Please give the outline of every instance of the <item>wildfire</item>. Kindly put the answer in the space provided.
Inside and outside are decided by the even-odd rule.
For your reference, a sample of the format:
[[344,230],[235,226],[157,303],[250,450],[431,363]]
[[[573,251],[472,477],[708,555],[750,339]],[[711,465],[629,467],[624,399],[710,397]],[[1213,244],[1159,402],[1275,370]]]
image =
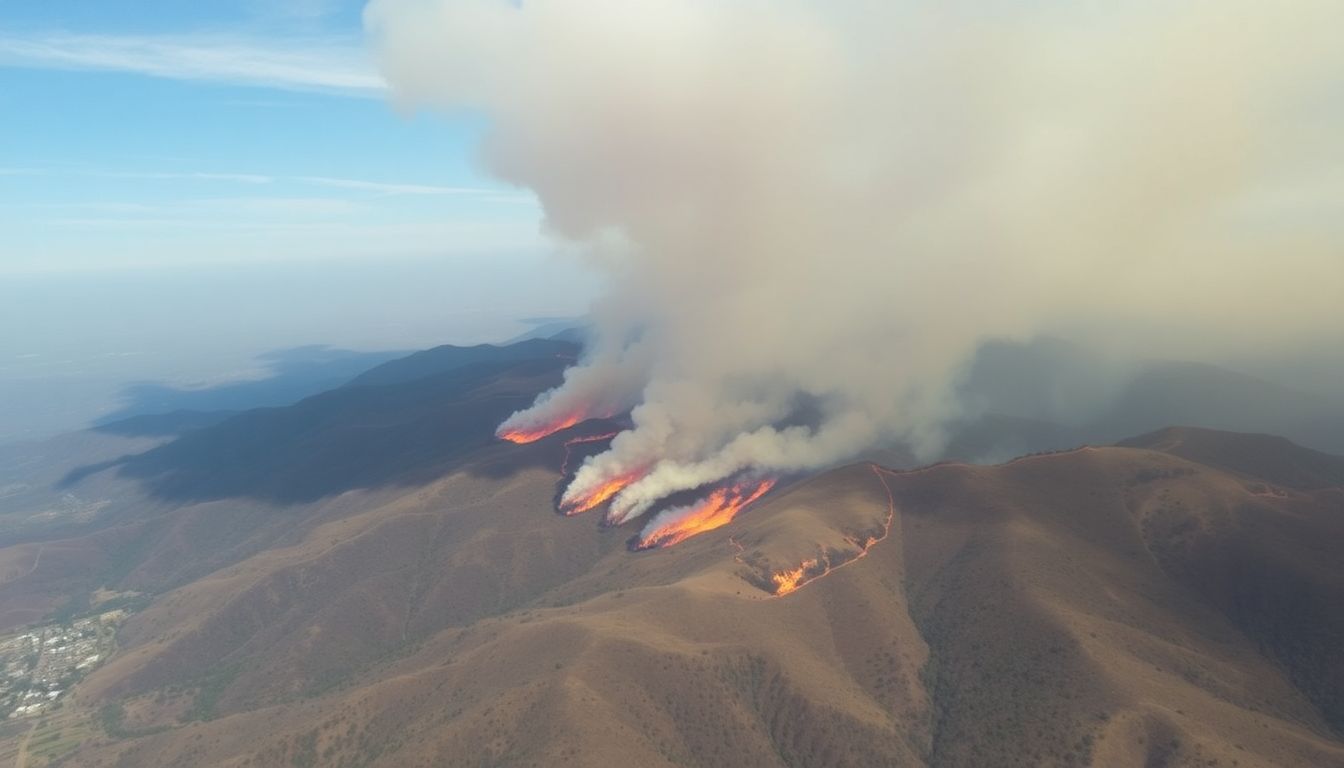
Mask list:
[[577,425],[588,417],[581,413],[574,413],[540,427],[529,429],[502,429],[497,432],[497,437],[516,444],[527,444],[535,442],[556,433]]
[[642,550],[672,546],[694,536],[714,530],[731,522],[741,511],[771,490],[777,482],[772,479],[751,483],[742,483],[717,489],[704,499],[688,508],[684,513],[642,535],[634,548]]
[[625,488],[640,479],[646,473],[643,469],[629,472],[610,479],[585,495],[575,499],[567,499],[561,503],[561,511],[568,516],[578,515],[596,508],[609,500]]
[[888,512],[880,534],[846,538],[846,542],[856,548],[850,553],[835,553],[839,556],[843,555],[843,559],[833,558],[831,552],[822,552],[818,557],[805,560],[796,568],[775,572],[770,578],[774,586],[773,596],[782,597],[792,593],[806,585],[866,556],[873,546],[887,538],[893,525],[895,511],[894,496],[879,466],[873,465],[872,468],[888,494]]
[[817,559],[810,559],[804,561],[798,568],[790,570],[777,572],[771,577],[775,586],[774,595],[781,596],[791,593],[801,586],[807,573],[818,566],[821,561]]
[[580,445],[607,441],[613,439],[619,432],[608,432],[594,435],[575,437],[564,442],[565,453],[561,468],[561,476],[568,477],[571,473],[570,464],[574,447]]

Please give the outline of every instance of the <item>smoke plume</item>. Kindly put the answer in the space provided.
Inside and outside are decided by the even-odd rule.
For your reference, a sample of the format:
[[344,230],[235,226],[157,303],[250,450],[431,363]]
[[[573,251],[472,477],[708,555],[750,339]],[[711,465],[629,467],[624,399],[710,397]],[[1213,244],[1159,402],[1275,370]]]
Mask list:
[[613,522],[634,519],[671,494],[745,475],[762,477],[844,461],[880,440],[899,439],[931,455],[958,408],[955,383],[975,350],[988,337],[1028,338],[1044,333],[1124,354],[1208,360],[1239,351],[1320,344],[1344,327],[1344,74],[1344,5],[1335,0],[1137,0],[1123,3],[849,0],[372,0],[365,19],[395,97],[405,105],[484,113],[489,121],[483,159],[499,177],[536,191],[555,237],[575,244],[610,277],[610,297],[597,308],[597,344],[563,384],[504,426],[529,429],[632,408],[634,427],[581,467],[564,497],[574,503],[621,479],[608,513]]

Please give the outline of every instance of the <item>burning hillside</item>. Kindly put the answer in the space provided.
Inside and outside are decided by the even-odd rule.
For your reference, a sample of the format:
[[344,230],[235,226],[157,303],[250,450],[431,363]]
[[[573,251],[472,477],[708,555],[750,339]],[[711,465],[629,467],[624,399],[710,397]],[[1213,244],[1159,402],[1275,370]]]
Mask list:
[[[1344,6],[1334,0],[1279,4],[1248,0],[1209,3],[1011,4],[986,12],[960,6],[842,0],[741,3],[695,0],[373,0],[365,13],[390,90],[401,103],[483,114],[485,163],[505,181],[536,193],[550,232],[608,277],[609,293],[594,306],[591,343],[561,384],[500,425],[502,439],[533,442],[597,416],[630,412],[633,427],[577,469],[565,495],[567,512],[607,507],[611,522],[630,521],[697,489],[720,488],[703,512],[713,521],[734,505],[733,477],[781,477],[847,462],[881,441],[902,441],[923,459],[940,452],[949,424],[965,415],[958,379],[985,338],[1057,334],[1124,362],[1137,354],[1210,362],[1337,346],[1344,315],[1338,218],[1341,112],[1331,110],[1344,56],[1333,31],[1344,25]],[[1293,296],[1270,312],[1246,312],[1268,296]],[[1288,200],[1327,212],[1307,223]]]
[[807,559],[794,568],[774,572],[770,578],[770,586],[774,595],[782,597],[792,593],[846,565],[865,557],[874,546],[889,537],[896,513],[895,503],[891,488],[884,476],[887,471],[873,464],[872,469],[886,491],[888,502],[887,515],[879,532],[846,537],[846,542],[851,548],[840,551],[822,551],[817,557]]
[[669,547],[695,536],[717,529],[730,523],[737,515],[772,489],[777,481],[771,480],[741,482],[718,488],[703,499],[691,505],[667,510],[656,515],[645,527],[633,547],[638,550]]
[[497,434],[502,439],[517,444],[529,444],[574,426],[583,421],[583,417],[577,414],[567,416],[555,422],[536,429],[511,429],[501,428]]

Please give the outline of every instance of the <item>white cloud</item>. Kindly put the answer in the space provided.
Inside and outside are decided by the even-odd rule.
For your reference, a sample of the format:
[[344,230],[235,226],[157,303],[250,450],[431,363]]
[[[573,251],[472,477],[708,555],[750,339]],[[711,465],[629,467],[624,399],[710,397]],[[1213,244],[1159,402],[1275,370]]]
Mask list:
[[328,40],[286,40],[283,47],[273,42],[216,36],[128,36],[51,33],[20,35],[0,33],[0,66],[54,69],[127,72],[162,78],[214,82],[289,90],[330,92],[363,97],[380,97],[386,86],[367,59],[365,52],[357,43]]
[[468,196],[491,202],[529,203],[536,199],[529,193],[511,193],[508,189],[496,187],[478,187],[380,181],[338,177],[314,176],[291,176],[238,172],[179,172],[111,171],[49,168],[43,169],[0,168],[0,175],[60,176],[171,181],[197,181],[256,186],[283,184],[321,187],[371,193],[381,196]]
[[378,182],[343,178],[303,176],[292,178],[293,181],[321,186],[372,192],[388,195],[498,195],[497,190],[482,188],[413,184]]
[[179,180],[212,181],[257,185],[269,184],[275,181],[274,177],[266,175],[239,173],[219,173],[197,172],[186,173],[154,172],[108,172],[88,174],[104,177],[113,178],[159,180]]

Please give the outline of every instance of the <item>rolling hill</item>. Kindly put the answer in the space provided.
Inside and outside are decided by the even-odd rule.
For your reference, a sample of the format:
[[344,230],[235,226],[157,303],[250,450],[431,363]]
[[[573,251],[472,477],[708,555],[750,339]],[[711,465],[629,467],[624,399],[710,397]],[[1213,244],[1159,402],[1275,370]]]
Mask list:
[[861,463],[786,482],[730,525],[663,551],[631,552],[631,530],[552,513],[562,467],[599,445],[565,446],[565,434],[520,447],[491,439],[498,417],[557,379],[564,362],[548,350],[516,358],[407,364],[286,408],[244,413],[163,442],[118,443],[78,455],[85,469],[64,473],[64,492],[121,499],[116,506],[50,536],[0,547],[0,602],[10,625],[33,620],[83,589],[143,593],[148,599],[118,632],[119,651],[78,685],[59,711],[64,732],[85,734],[51,763],[70,766],[739,766],[1344,766],[1344,568],[1344,459],[1262,435],[1173,428],[1108,445],[1028,456],[990,467],[952,462],[905,469]]

